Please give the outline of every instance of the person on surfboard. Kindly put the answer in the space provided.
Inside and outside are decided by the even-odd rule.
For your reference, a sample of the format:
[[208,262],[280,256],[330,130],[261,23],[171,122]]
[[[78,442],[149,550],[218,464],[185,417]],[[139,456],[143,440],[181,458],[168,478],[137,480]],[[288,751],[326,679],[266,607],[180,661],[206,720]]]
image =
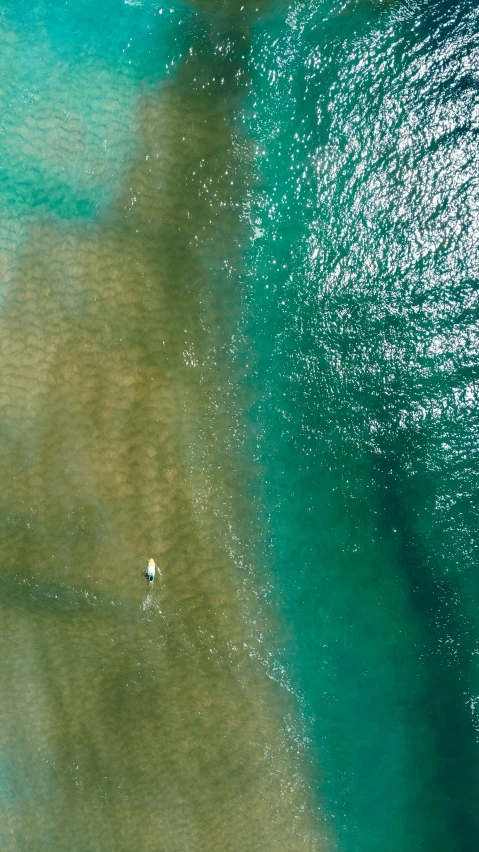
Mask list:
[[156,564],[153,558],[150,558],[146,567],[145,572],[147,578],[150,585],[153,583],[155,576],[156,569],[160,574],[160,570]]

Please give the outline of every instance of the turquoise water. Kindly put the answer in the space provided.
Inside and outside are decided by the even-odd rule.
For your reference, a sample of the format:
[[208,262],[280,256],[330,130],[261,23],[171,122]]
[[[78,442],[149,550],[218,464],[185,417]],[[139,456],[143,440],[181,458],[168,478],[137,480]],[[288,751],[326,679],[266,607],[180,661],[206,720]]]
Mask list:
[[477,849],[477,589],[477,162],[477,11],[472,4],[345,4],[341,7],[324,3],[291,5],[284,20],[267,21],[256,30],[252,88],[244,118],[257,144],[257,188],[249,195],[248,216],[254,235],[246,284],[247,329],[257,348],[255,379],[259,397],[252,414],[258,429],[258,454],[264,467],[271,553],[282,596],[285,620],[292,625],[296,677],[313,713],[314,738],[321,772],[318,788],[331,809],[340,849]]
[[[340,850],[346,852],[473,851],[479,847],[478,784],[477,447],[477,317],[478,13],[473,4],[381,2],[184,2],[4,2],[0,14],[0,146],[1,376],[0,385],[1,555],[0,838],[5,850]],[[140,573],[149,555],[161,563],[163,575],[148,592]]]

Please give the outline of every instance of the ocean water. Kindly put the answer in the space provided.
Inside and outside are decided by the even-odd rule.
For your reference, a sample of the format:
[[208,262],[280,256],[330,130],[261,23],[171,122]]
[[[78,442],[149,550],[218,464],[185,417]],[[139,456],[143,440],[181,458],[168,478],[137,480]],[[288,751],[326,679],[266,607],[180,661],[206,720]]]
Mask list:
[[[477,456],[478,452],[477,319],[478,12],[473,3],[330,2],[126,0],[16,1],[0,6],[0,411],[0,681],[0,841],[5,851],[300,850],[471,852],[479,846],[478,775]],[[141,572],[152,555],[162,568],[151,590]]]
[[477,116],[477,8],[472,3],[361,3],[351,4],[300,3],[290,6],[284,20],[265,21],[256,32],[251,90],[244,119],[257,145],[257,187],[251,189],[246,206],[252,233],[246,301],[246,328],[255,345],[258,399],[251,413],[258,431],[257,452],[264,469],[263,493],[268,519],[271,557],[285,621],[294,628],[290,649],[297,680],[312,712],[319,793],[335,829],[338,848],[351,850],[474,849],[478,847],[477,662],[478,657],[477,490],[478,399],[477,394]]

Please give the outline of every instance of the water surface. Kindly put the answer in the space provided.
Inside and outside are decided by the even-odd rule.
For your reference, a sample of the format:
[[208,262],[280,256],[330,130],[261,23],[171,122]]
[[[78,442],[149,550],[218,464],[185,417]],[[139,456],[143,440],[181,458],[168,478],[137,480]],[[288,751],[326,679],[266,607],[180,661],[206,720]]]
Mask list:
[[[252,589],[252,560],[261,538],[244,498],[252,463],[232,449],[232,436],[246,430],[233,393],[237,379],[225,351],[239,307],[240,217],[246,174],[241,163],[236,118],[246,66],[248,18],[226,23],[179,6],[172,10],[109,4],[108,15],[87,2],[51,15],[46,4],[31,10],[27,4],[4,18],[9,109],[6,121],[3,248],[5,268],[1,322],[2,620],[2,817],[4,849],[279,849],[319,848],[320,834],[301,744],[294,737],[294,706],[285,689],[269,677],[263,633],[270,630]],[[150,554],[161,564],[163,579],[148,593],[141,572]]]
[[320,774],[318,787],[336,828],[338,848],[352,850],[475,849],[478,843],[477,676],[478,621],[477,616],[477,229],[477,10],[472,3],[400,3],[294,4],[285,17],[258,26],[252,60],[253,84],[244,120],[257,143],[257,188],[251,192],[246,210],[252,231],[245,325],[257,348],[255,381],[260,397],[252,415],[258,427],[258,455],[266,469],[263,486],[276,581],[286,621],[295,627],[289,653],[312,712]]
[[[0,256],[0,389],[1,553],[0,838],[5,850],[299,850],[467,852],[478,849],[477,674],[477,242],[478,14],[472,3],[332,2],[139,2],[4,3],[0,20],[1,63]],[[140,572],[150,555],[162,565],[162,579],[148,592]]]

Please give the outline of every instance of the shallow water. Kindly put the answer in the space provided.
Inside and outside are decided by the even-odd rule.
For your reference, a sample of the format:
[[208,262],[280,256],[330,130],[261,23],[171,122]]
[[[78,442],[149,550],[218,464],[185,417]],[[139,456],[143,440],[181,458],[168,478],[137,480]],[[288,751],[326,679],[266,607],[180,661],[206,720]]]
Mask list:
[[[293,850],[476,850],[478,652],[475,473],[477,449],[476,174],[477,168],[477,15],[472,4],[330,3],[161,3],[77,0],[73,3],[4,4],[0,30],[2,47],[0,392],[1,554],[0,836],[5,850]],[[148,591],[141,572],[150,555],[161,564],[162,575]]]
[[[238,300],[234,271],[239,262],[241,180],[234,143],[234,111],[241,94],[234,77],[244,61],[220,56],[212,39],[221,37],[209,21],[194,23],[187,9],[173,10],[168,26],[161,28],[155,9],[134,11],[117,3],[109,10],[120,17],[118,29],[105,38],[106,21],[92,4],[78,4],[62,27],[39,10],[5,20],[5,41],[12,46],[12,91],[18,102],[5,126],[7,173],[3,249],[7,260],[2,313],[2,629],[3,849],[189,849],[318,848],[317,822],[306,776],[300,773],[301,747],[287,734],[285,720],[294,711],[286,690],[268,677],[260,630],[266,625],[248,588],[254,540],[242,489],[251,472],[227,445],[242,416],[233,400],[235,372],[227,369],[224,350]],[[141,571],[150,554],[161,563],[162,577],[148,593]],[[16,51],[30,45],[37,62],[26,69]],[[184,42],[189,56],[169,75],[161,63],[174,64]],[[122,55],[138,39],[142,42],[130,63]],[[227,37],[231,48],[233,36],[244,42],[243,27]]]

